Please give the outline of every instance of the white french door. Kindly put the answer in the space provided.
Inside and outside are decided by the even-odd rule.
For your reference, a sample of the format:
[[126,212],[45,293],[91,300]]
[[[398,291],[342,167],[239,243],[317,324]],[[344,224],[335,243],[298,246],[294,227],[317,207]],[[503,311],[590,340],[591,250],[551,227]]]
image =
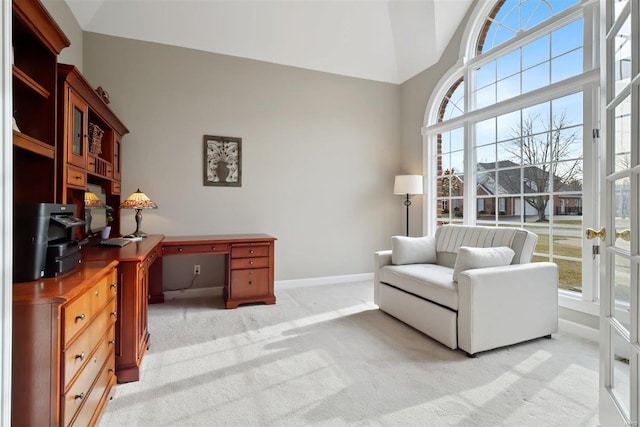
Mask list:
[[640,323],[638,314],[640,302],[638,285],[640,265],[639,242],[639,217],[640,165],[639,159],[640,109],[639,18],[639,4],[637,0],[601,0],[602,30],[605,40],[602,65],[603,131],[601,161],[603,176],[601,187],[603,193],[601,211],[606,233],[602,240],[600,281],[600,424],[608,426],[637,426],[639,419],[640,347],[638,340]]

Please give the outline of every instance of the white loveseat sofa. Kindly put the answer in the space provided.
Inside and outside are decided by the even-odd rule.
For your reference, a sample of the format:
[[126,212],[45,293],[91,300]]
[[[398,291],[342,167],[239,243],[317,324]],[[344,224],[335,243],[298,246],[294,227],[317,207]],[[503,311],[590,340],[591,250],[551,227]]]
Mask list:
[[392,250],[375,252],[374,289],[374,300],[381,310],[419,330],[452,349],[460,348],[470,357],[476,353],[541,337],[549,337],[558,330],[558,274],[556,264],[547,262],[530,263],[538,236],[526,230],[514,228],[453,225],[439,226],[434,237],[411,238],[403,237],[392,237]]

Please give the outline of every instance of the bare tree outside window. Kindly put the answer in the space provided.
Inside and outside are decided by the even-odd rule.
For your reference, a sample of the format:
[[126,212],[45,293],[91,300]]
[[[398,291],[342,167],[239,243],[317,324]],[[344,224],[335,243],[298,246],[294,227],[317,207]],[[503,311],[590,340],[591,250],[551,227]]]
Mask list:
[[517,178],[515,174],[504,174],[503,178],[508,181],[512,188],[519,188],[521,183],[523,187],[524,201],[537,212],[537,222],[548,222],[547,209],[550,198],[547,193],[551,192],[556,193],[564,191],[580,191],[582,179],[582,163],[581,158],[576,158],[575,151],[575,144],[580,141],[580,127],[576,127],[569,122],[566,111],[553,116],[550,124],[539,114],[531,114],[523,118],[521,127],[512,127],[510,132],[515,140],[504,149],[517,158],[522,158],[522,176]]

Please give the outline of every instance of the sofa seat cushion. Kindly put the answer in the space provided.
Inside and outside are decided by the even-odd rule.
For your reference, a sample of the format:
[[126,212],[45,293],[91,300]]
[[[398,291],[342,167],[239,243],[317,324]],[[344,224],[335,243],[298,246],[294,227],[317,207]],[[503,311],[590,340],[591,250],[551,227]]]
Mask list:
[[388,284],[405,291],[454,310],[458,310],[458,285],[453,281],[451,268],[446,267],[435,264],[411,264],[407,265],[389,265],[385,266],[380,269],[380,282]]

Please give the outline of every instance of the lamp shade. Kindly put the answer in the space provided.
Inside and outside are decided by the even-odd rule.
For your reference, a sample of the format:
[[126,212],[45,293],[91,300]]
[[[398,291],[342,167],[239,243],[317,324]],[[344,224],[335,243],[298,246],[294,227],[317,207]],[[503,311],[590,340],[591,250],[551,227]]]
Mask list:
[[133,193],[125,200],[120,204],[120,209],[154,209],[159,207],[145,194],[138,189],[137,191]]
[[89,209],[105,207],[105,205],[99,198],[96,194],[88,190],[84,192],[84,205],[85,209]]
[[395,175],[394,190],[394,194],[407,194],[411,195],[418,194],[423,194],[423,175]]

